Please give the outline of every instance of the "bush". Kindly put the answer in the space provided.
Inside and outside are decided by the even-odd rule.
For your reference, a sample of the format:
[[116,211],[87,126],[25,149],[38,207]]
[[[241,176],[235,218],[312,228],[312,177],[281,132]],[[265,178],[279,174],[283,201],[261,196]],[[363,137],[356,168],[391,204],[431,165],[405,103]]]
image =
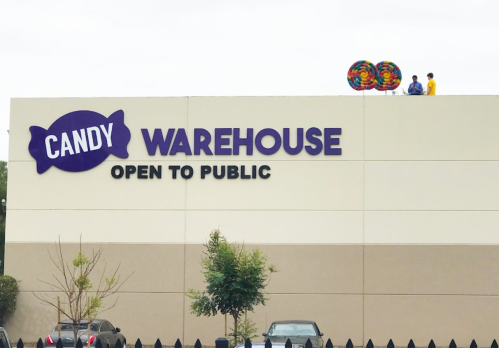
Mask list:
[[15,311],[16,307],[16,302],[18,291],[18,286],[17,282],[13,277],[9,276],[0,276],[0,326],[3,327],[6,321],[11,314]]
[[257,327],[255,323],[249,319],[248,320],[245,313],[245,318],[239,321],[238,320],[237,335],[237,342],[236,340],[236,336],[233,329],[231,327],[231,332],[229,335],[230,339],[230,343],[229,347],[234,347],[240,344],[244,344],[247,338],[253,340],[259,337],[256,333],[258,331]]

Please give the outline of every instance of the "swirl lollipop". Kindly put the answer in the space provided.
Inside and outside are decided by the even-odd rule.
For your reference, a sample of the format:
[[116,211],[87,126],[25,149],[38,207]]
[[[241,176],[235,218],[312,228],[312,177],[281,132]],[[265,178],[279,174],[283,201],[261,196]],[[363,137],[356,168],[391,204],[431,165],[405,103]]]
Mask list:
[[402,77],[401,71],[395,63],[387,61],[382,61],[377,64],[376,67],[379,73],[379,78],[377,86],[374,87],[379,91],[394,90],[400,85]]
[[353,64],[350,68],[348,72],[347,79],[349,84],[353,89],[358,90],[368,90],[372,89],[376,87],[378,83],[379,74],[376,68],[373,64],[368,61],[360,60]]

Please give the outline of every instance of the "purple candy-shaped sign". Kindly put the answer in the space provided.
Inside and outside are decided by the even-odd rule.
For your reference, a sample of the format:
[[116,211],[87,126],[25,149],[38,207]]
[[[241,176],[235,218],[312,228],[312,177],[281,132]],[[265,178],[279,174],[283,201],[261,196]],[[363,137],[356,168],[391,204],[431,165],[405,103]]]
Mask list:
[[30,131],[32,136],[29,145],[29,151],[31,155],[37,162],[37,172],[41,174],[48,170],[52,165],[62,170],[72,172],[79,172],[91,169],[103,162],[111,154],[123,159],[128,157],[127,146],[131,136],[130,131],[124,123],[124,113],[122,109],[117,111],[107,118],[97,112],[82,110],[72,112],[64,115],[58,119],[46,130],[37,126],[31,126]]

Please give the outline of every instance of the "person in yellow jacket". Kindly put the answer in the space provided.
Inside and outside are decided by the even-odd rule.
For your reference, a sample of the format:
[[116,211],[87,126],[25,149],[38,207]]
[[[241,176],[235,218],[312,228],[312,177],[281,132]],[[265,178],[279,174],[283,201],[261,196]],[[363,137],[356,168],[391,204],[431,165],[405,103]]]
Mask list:
[[427,95],[435,95],[436,89],[436,83],[433,79],[433,72],[432,74],[431,72],[427,74],[428,80],[429,80],[427,86]]

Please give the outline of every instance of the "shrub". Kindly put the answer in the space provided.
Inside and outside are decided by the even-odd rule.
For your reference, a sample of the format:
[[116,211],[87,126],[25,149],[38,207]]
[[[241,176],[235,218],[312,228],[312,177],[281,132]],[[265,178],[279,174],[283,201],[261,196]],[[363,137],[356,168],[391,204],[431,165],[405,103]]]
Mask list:
[[16,307],[16,302],[18,291],[18,285],[16,280],[13,277],[5,275],[7,276],[0,276],[0,326],[3,327],[6,321],[11,314],[15,311]]
[[245,316],[243,320],[238,321],[237,334],[237,342],[235,333],[233,329],[231,329],[231,333],[229,334],[230,338],[230,347],[234,347],[240,344],[244,344],[247,339],[253,340],[259,337],[256,333],[258,329],[255,323],[249,319],[248,320],[245,312]]

